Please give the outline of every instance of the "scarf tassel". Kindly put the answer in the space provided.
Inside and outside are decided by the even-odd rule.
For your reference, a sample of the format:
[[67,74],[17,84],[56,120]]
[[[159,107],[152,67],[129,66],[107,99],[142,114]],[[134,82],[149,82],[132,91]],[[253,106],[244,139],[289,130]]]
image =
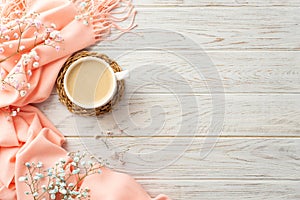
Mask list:
[[[81,0],[73,0],[73,2],[76,6],[80,17],[79,18],[84,20],[87,26],[90,22],[92,24],[95,36],[95,40],[98,41],[106,40],[111,41],[118,39],[122,35],[127,32],[128,32],[137,26],[134,22],[137,11],[135,10],[131,0],[93,0],[85,2]],[[131,18],[128,25],[120,25],[125,21]]]

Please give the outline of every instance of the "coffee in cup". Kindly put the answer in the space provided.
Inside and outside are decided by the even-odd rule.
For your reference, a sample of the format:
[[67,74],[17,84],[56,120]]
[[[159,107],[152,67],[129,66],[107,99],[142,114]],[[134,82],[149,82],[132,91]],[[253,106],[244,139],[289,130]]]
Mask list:
[[101,59],[96,57],[88,56],[89,57],[84,57],[77,60],[73,63],[68,68],[64,77],[64,87],[66,94],[70,100],[75,104],[83,108],[90,109],[100,107],[104,105],[110,101],[116,93],[117,87],[117,80],[122,80],[128,76],[128,71],[114,72],[108,63]]

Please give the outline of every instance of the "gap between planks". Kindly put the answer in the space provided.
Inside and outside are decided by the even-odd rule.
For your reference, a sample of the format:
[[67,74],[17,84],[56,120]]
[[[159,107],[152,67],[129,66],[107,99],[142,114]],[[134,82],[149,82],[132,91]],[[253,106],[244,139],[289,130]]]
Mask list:
[[170,4],[164,4],[152,5],[148,5],[144,4],[146,5],[135,5],[136,8],[175,8],[181,7],[179,8],[188,8],[186,7],[195,8],[239,8],[237,9],[244,8],[282,8],[300,8],[300,6],[296,5],[295,6],[287,5],[266,5],[262,6],[254,5],[188,5]]
[[[248,135],[243,135],[245,136],[237,135],[221,135],[216,137],[216,136],[202,135],[198,135],[174,136],[163,135],[159,136],[125,136],[119,135],[113,136],[104,136],[98,135],[96,136],[98,139],[103,138],[107,138],[111,139],[116,138],[226,138],[231,139],[229,138],[236,139],[242,139],[246,138],[251,139],[300,139],[300,135],[298,136],[293,135],[279,136],[274,135],[276,136],[268,135],[262,136],[252,135],[254,136]],[[64,137],[68,139],[87,138],[95,138],[95,136],[76,136],[67,135]]]
[[175,6],[186,7],[279,7],[277,6],[284,7],[296,7],[300,6],[300,1],[298,0],[288,0],[284,1],[278,0],[267,0],[263,1],[249,0],[216,0],[212,1],[204,0],[199,1],[191,0],[145,0],[141,1],[137,0],[133,0],[133,4],[138,7],[142,6],[149,7]]
[[255,181],[264,182],[274,182],[272,181],[280,182],[282,181],[299,182],[300,185],[300,178],[296,179],[282,178],[257,178],[259,177],[251,178],[233,178],[235,177],[229,178],[197,178],[199,177],[191,178],[184,178],[180,177],[172,178],[163,177],[165,178],[157,177],[159,178],[153,177],[149,178],[137,177],[134,179],[141,181],[163,181],[161,182],[167,181],[165,182],[174,181],[174,182],[181,181],[197,182],[206,181],[223,181],[230,182],[234,181],[249,182]]
[[195,7],[247,7],[275,7],[279,6],[284,7],[296,7],[300,6],[300,1],[298,0],[288,0],[284,1],[278,0],[267,0],[263,1],[249,0],[216,0],[212,1],[206,0],[197,1],[193,0],[145,0],[141,1],[137,0],[133,0],[133,4],[136,6],[150,6],[154,7],[163,6],[174,6]]

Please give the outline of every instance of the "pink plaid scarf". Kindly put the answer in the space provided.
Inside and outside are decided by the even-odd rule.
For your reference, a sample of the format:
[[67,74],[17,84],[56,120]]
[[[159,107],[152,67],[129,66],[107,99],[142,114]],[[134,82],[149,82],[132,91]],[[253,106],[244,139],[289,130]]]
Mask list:
[[[0,161],[1,165],[0,176],[0,199],[7,200],[19,199],[23,200],[29,198],[23,193],[28,189],[26,185],[18,182],[17,178],[26,173],[24,163],[42,161],[46,167],[51,167],[58,158],[65,157],[67,153],[61,146],[64,141],[64,137],[46,118],[39,110],[27,104],[42,102],[49,97],[59,70],[65,61],[72,53],[108,38],[113,31],[125,32],[133,28],[135,12],[130,0],[94,0],[89,1],[67,0],[9,0],[1,3],[0,40],[0,150]],[[91,199],[104,200],[148,200],[152,198],[129,176],[104,168],[102,174],[89,176],[80,187],[88,186],[91,190]],[[117,23],[126,20],[130,21],[127,29],[122,29]],[[168,198],[162,194],[154,199],[164,200]],[[124,14],[121,18],[117,18],[120,14]]]

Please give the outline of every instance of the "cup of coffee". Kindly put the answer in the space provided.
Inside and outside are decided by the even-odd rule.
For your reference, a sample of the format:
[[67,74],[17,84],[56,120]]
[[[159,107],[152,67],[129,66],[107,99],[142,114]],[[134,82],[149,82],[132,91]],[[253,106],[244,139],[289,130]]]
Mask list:
[[116,93],[117,89],[117,81],[127,78],[129,74],[127,70],[115,73],[108,63],[100,58],[89,56],[80,58],[71,64],[67,70],[64,77],[64,89],[68,98],[70,99],[70,101],[79,106],[86,109],[90,109],[97,108],[103,106],[109,102],[113,98]]

